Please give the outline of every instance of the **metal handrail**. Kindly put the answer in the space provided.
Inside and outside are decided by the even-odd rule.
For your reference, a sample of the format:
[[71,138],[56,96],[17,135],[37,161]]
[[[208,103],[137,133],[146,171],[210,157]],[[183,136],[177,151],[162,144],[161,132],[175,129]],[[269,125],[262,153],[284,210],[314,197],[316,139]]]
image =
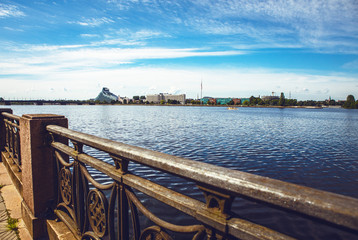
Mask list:
[[20,121],[20,116],[19,116],[5,112],[0,113],[5,117],[13,120]]
[[5,134],[5,148],[6,150],[9,154],[14,164],[16,164],[19,172],[22,170],[21,154],[20,147],[20,117],[16,115],[5,112],[2,112],[2,116],[4,117],[5,129],[6,127]]
[[[75,131],[54,125],[50,125],[46,127],[49,132],[103,151],[115,156],[145,165],[195,182],[200,186],[211,188],[220,193],[251,199],[320,219],[349,229],[358,230],[358,199],[298,185],[260,176],[187,159],[133,146]],[[97,163],[91,159],[80,154],[75,157],[79,160],[84,161],[89,165],[98,169],[112,178],[118,178],[118,171],[102,162]],[[59,144],[53,144],[54,147],[62,148]],[[70,149],[67,153],[71,154]]]

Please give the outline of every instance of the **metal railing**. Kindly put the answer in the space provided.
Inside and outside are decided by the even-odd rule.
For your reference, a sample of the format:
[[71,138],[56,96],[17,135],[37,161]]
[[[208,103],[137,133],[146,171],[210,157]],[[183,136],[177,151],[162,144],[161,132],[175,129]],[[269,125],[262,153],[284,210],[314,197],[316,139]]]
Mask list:
[[[182,158],[121,143],[78,132],[54,125],[50,125],[46,127],[52,138],[52,143],[58,171],[58,201],[55,213],[76,234],[79,239],[130,239],[171,239],[170,234],[177,233],[185,233],[193,239],[293,239],[288,236],[265,227],[239,218],[231,212],[231,205],[235,197],[244,198],[301,214],[311,219],[318,219],[333,225],[339,229],[347,229],[354,232],[358,232],[358,199],[348,197],[251,174]],[[130,163],[145,165],[165,173],[169,173],[193,183],[197,186],[196,191],[204,192],[205,202],[190,197],[131,173],[127,168]],[[152,197],[197,220],[197,224],[183,226],[174,224],[160,218],[145,207],[138,197],[139,192]],[[85,145],[99,150],[108,153],[113,160],[113,165],[102,161],[87,154],[82,150]],[[112,179],[109,184],[102,184],[95,180],[89,172],[87,168],[93,168]],[[139,221],[144,217],[149,219],[153,225],[144,228]],[[73,144],[73,148],[59,141],[60,138],[70,140]],[[106,196],[105,191],[111,192]]]
[[3,112],[2,114],[4,118],[5,130],[5,149],[9,154],[10,157],[13,162],[17,167],[19,172],[21,171],[22,167],[21,161],[20,144],[20,117],[9,113]]

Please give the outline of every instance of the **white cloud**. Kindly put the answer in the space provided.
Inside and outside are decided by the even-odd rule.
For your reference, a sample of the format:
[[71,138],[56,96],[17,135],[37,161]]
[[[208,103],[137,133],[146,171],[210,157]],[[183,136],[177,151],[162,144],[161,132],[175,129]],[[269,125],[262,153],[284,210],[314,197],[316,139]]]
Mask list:
[[[171,22],[177,22],[202,33],[217,35],[237,35],[240,40],[247,38],[244,42],[248,45],[255,44],[265,44],[265,48],[270,48],[273,43],[278,44],[283,47],[295,45],[313,49],[320,51],[326,51],[351,52],[352,48],[357,51],[358,47],[357,42],[358,30],[357,26],[358,6],[356,0],[320,0],[312,1],[300,0],[294,1],[278,0],[270,0],[266,1],[256,0],[249,1],[245,0],[234,0],[230,1],[224,0],[213,1],[205,0],[191,2],[190,8],[186,6],[187,2],[176,3],[169,1],[164,3],[162,7],[156,5],[154,1],[149,1],[146,6],[155,6],[152,10],[172,20]],[[182,15],[178,14],[165,14],[165,8],[171,8],[181,12]]]
[[25,16],[25,13],[20,10],[19,9],[17,6],[13,5],[1,4],[0,2],[0,18],[13,17],[21,17]]
[[84,38],[90,38],[101,37],[97,34],[81,34],[80,36]]
[[358,59],[356,59],[350,62],[345,63],[342,67],[346,69],[350,69],[357,70],[358,68]]
[[70,21],[67,23],[73,24],[77,24],[83,26],[95,27],[99,26],[103,24],[114,23],[114,21],[113,20],[106,17],[101,17],[103,18],[82,18],[82,20],[78,21]]
[[17,32],[24,32],[24,30],[16,28],[7,27],[3,27],[3,29],[10,31]]
[[206,51],[203,49],[178,49],[156,48],[100,48],[86,47],[85,45],[53,46],[32,46],[20,47],[18,50],[21,54],[14,57],[3,57],[0,61],[0,69],[3,74],[37,74],[44,75],[55,72],[74,70],[105,68],[111,68],[118,65],[131,63],[141,59],[162,59],[207,56],[223,56],[245,54],[241,51]]

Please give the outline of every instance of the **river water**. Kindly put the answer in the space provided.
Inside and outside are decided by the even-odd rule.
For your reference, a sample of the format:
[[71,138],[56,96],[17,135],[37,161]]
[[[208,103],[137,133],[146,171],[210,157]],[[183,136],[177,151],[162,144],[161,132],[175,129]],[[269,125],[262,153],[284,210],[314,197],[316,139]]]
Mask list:
[[[358,198],[358,110],[332,109],[314,109],[240,108],[236,111],[230,111],[223,107],[151,106],[114,106],[110,105],[80,106],[10,106],[16,115],[31,113],[48,113],[64,115],[69,119],[69,128],[78,131],[149,149],[247,172]],[[233,210],[240,213],[240,217],[262,224],[301,239],[353,239],[358,237],[353,235],[312,223],[294,215],[283,214],[278,210],[267,209],[266,207],[240,199],[234,202]],[[165,182],[171,188],[200,199],[193,191],[191,186],[175,178],[159,175],[154,171],[133,165],[131,170],[137,174],[155,181]],[[91,153],[97,157],[107,161],[106,156],[93,152]]]

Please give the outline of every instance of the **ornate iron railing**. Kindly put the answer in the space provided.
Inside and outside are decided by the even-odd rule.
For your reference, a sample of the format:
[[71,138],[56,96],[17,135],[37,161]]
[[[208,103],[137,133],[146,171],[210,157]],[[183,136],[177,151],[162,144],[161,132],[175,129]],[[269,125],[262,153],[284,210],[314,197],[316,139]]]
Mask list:
[[[124,144],[67,129],[67,128],[51,125],[46,127],[52,138],[52,145],[58,169],[58,201],[55,212],[60,219],[66,223],[79,239],[170,239],[174,233],[185,233],[189,239],[293,239],[288,236],[240,218],[231,212],[231,205],[235,197],[244,198],[302,214],[308,218],[322,220],[339,228],[347,229],[354,232],[358,231],[358,200],[348,197],[251,174],[207,164]],[[160,171],[172,174],[193,183],[198,187],[194,190],[203,192],[205,197],[205,203],[133,174],[128,170],[128,166],[133,163],[145,165]],[[137,196],[143,193],[166,204],[193,218],[196,222],[187,226],[176,225],[160,218],[147,209]],[[85,145],[99,150],[108,153],[113,160],[114,164],[110,164],[88,155],[83,151]],[[89,172],[88,168],[94,168],[111,179],[110,184],[102,184],[95,180]],[[74,148],[60,142],[59,138],[69,139],[73,144]],[[152,223],[144,227],[140,220],[144,218],[149,219]]]
[[5,149],[9,154],[10,158],[12,159],[13,163],[17,165],[18,171],[21,171],[21,163],[20,142],[20,127],[19,123],[20,121],[20,117],[9,113],[3,112],[2,114],[4,118],[5,130]]

